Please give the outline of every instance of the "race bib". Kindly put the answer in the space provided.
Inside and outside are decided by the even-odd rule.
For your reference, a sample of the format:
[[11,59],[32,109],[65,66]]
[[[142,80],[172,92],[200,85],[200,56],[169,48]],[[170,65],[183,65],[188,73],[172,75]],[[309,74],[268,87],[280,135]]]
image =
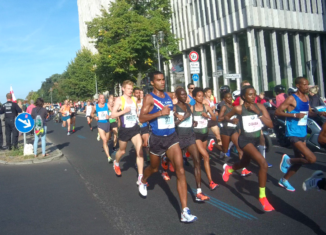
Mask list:
[[260,131],[262,126],[261,120],[259,119],[258,115],[252,115],[248,116],[242,116],[243,128],[245,132],[250,133]]
[[298,126],[306,126],[307,124],[308,115],[308,111],[302,111],[299,113],[303,113],[306,115],[298,121]]
[[[228,122],[227,125],[229,127],[235,127],[238,125]],[[232,120],[236,118],[238,116],[235,115],[231,117],[230,120]]]
[[171,129],[175,127],[173,111],[170,111],[170,114],[165,116],[159,117],[158,117],[157,121],[158,119],[158,129]]
[[66,111],[66,116],[69,116],[69,111]]
[[130,128],[134,126],[135,126],[135,125],[137,122],[137,118],[135,114],[125,114],[124,117],[124,123],[126,128]]
[[[191,115],[186,119],[184,120],[178,125],[179,127],[188,128],[192,127],[193,124],[192,119],[192,115]],[[177,114],[180,114],[178,115],[184,116],[185,113],[181,112]]]
[[103,121],[101,120],[107,120],[107,117],[105,117],[109,114],[108,113],[107,111],[100,111],[99,113],[98,111],[98,116],[99,120]]
[[207,127],[208,123],[208,122],[207,118],[205,118],[201,116],[194,116],[194,121],[198,122],[197,123],[197,126],[193,128],[198,129],[202,129]]
[[75,112],[75,108],[71,108],[71,112]]
[[92,107],[87,107],[86,112],[86,116],[90,116],[92,111]]

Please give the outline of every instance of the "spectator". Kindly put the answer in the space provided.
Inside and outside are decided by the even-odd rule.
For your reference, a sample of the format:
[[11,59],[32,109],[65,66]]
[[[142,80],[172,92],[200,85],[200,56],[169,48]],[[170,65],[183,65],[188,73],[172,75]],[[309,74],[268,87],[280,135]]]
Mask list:
[[26,112],[30,114],[32,114],[32,112],[33,108],[37,107],[34,105],[34,100],[30,100],[30,105],[27,107]]
[[311,108],[313,108],[319,106],[323,106],[324,104],[324,102],[323,102],[318,94],[319,90],[319,87],[317,86],[311,86],[309,89],[309,96],[308,94],[309,100],[309,104]]
[[262,104],[266,103],[265,94],[265,92],[261,92],[259,95],[261,105]]

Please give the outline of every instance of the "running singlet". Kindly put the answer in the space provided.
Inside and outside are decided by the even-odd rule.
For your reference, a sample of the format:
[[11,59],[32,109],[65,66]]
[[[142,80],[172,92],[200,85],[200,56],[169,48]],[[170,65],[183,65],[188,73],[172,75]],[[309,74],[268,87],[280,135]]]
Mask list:
[[[230,122],[224,122],[220,123],[221,127],[228,129],[235,129],[237,125],[234,124]],[[231,108],[225,104],[221,107],[225,106],[226,108],[225,113],[224,111],[224,116],[232,110],[232,108]],[[238,115],[234,115],[230,118],[231,120],[236,118],[237,116]]]
[[91,116],[92,108],[94,108],[90,105],[88,106],[86,106],[86,117],[87,117]]
[[[190,135],[193,131],[193,119],[192,114],[187,118],[188,119],[183,120],[180,124],[176,126],[176,130],[179,136],[186,136]],[[182,110],[178,105],[174,105],[176,106],[176,112],[180,115],[184,116],[185,114],[184,110]],[[191,113],[190,107],[186,103],[187,111],[188,112],[190,112]]]
[[208,119],[202,116],[202,114],[203,112],[206,113],[206,109],[204,104],[203,107],[203,111],[195,111],[195,104],[193,107],[193,111],[194,121],[198,122],[197,123],[197,126],[194,127],[194,131],[195,133],[206,134],[208,133],[208,129],[207,127],[208,123]]
[[98,119],[98,122],[103,123],[107,123],[108,121],[106,115],[108,115],[108,107],[106,102],[104,105],[104,107],[100,108],[98,104],[96,104],[96,111]]
[[136,105],[132,99],[131,98],[132,102],[131,104],[127,104],[129,103],[125,102],[123,109],[127,108],[125,107],[130,107],[131,111],[121,116],[121,127],[126,128],[130,128],[134,127],[137,123],[138,122],[137,119]]
[[152,133],[157,136],[167,136],[173,134],[175,131],[175,127],[173,111],[173,104],[171,99],[167,93],[164,93],[165,97],[163,98],[157,96],[153,93],[150,93],[152,96],[154,100],[154,105],[152,111],[148,113],[151,114],[156,113],[163,109],[164,106],[168,106],[171,110],[169,115],[159,117],[154,119],[149,122],[152,130]]
[[[143,101],[142,99],[140,103],[137,102],[137,116],[139,117],[141,109],[143,105]],[[148,126],[147,122],[143,123],[140,123],[141,128],[142,127],[144,127]]]
[[[116,122],[116,119],[114,118],[109,118],[109,122],[112,123]],[[109,116],[113,113],[109,110],[108,110],[109,114],[108,113]]]
[[191,99],[190,100],[189,104],[192,106],[196,104],[195,98],[194,100],[190,95],[187,96]]
[[63,116],[69,116],[70,112],[69,113],[70,107],[66,105],[64,105],[63,112]]
[[295,109],[288,113],[304,113],[305,115],[302,119],[286,117],[286,136],[289,137],[306,137],[307,133],[307,121],[309,109],[309,101],[303,102],[296,94],[292,94],[296,101],[296,105]]
[[[243,103],[242,108],[241,116],[240,120],[241,128],[241,133],[240,135],[250,138],[259,138],[261,134],[262,123],[258,115],[254,112],[250,110],[247,110]],[[259,111],[260,111],[257,104],[254,104]]]

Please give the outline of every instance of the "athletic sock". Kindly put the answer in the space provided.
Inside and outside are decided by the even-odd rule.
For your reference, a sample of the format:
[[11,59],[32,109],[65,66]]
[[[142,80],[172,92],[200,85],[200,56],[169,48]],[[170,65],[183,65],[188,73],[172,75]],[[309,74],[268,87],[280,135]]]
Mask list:
[[142,181],[141,180],[143,176],[143,174],[139,174],[138,179],[138,181]]
[[228,150],[230,150],[233,145],[233,144],[232,140],[229,144]]
[[75,126],[73,126],[73,131],[75,128]]
[[197,188],[197,194],[203,193],[202,192],[201,188]]
[[119,163],[115,161],[115,165],[118,166],[119,166]]
[[262,198],[266,197],[265,191],[265,187],[259,187],[259,198]]
[[258,147],[259,151],[264,158],[265,158],[265,146],[259,145]]
[[232,168],[228,170],[228,171],[231,175],[234,171]]

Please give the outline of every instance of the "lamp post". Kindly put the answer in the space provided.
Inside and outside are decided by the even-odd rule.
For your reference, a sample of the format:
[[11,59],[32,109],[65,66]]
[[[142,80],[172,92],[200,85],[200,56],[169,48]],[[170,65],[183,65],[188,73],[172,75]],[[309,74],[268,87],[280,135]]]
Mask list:
[[52,96],[53,88],[50,88],[51,98],[51,105],[53,103],[52,100]]
[[159,35],[152,35],[152,42],[154,46],[155,49],[157,49],[158,63],[158,71],[161,71],[160,53],[160,44],[162,44],[164,38],[164,34],[163,31],[159,31],[158,34]]
[[97,65],[95,65],[97,64],[93,65],[93,70],[95,74],[95,84],[96,90],[96,94],[98,94],[97,81],[96,73]]

